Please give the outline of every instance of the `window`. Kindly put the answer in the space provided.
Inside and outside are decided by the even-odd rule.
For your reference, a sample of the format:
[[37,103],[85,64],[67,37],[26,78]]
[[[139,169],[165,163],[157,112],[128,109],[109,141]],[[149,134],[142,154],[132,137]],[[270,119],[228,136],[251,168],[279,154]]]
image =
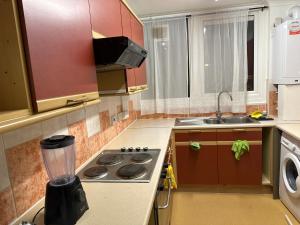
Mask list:
[[[206,25],[204,28],[205,37],[204,38],[204,64],[205,76],[204,81],[205,79],[204,92],[207,93],[215,93],[215,86],[213,82],[210,82],[211,74],[215,73],[215,68],[209,65],[214,61],[213,55],[208,52],[218,52],[225,58],[225,62],[222,69],[228,73],[225,80],[224,76],[220,76],[220,79],[222,79],[222,90],[232,90],[232,82],[231,82],[233,74],[233,63],[232,61],[234,52],[232,46],[224,46],[224,48],[218,49],[218,47],[210,44],[213,40],[216,25],[217,26],[221,26],[220,32],[223,34],[227,32],[230,33],[229,36],[233,36],[232,34],[234,31],[234,25],[231,23],[227,23],[226,26],[222,26],[222,24],[218,24]],[[249,18],[247,32],[247,56],[248,70],[247,91],[254,91],[254,16],[250,16]],[[229,56],[231,57],[224,57]]]
[[254,42],[254,19],[252,16],[252,20],[251,18],[248,23],[247,41],[247,45],[248,63],[248,76],[247,87],[247,91],[254,91]]

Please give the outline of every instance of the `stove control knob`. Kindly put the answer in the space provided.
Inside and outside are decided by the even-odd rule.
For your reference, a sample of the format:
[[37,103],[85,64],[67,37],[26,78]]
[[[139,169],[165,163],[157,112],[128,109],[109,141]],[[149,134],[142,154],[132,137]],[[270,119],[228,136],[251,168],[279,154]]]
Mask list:
[[134,149],[138,152],[140,152],[141,148],[140,147],[136,147],[136,149]]
[[160,178],[163,179],[165,179],[167,176],[167,172],[165,171],[163,172],[161,172]]
[[144,151],[148,151],[150,149],[148,147],[144,147],[143,150]]
[[129,150],[127,151],[132,152],[133,151],[133,147],[131,147],[127,149]]
[[125,152],[126,150],[125,146],[124,148],[123,146],[121,149],[121,152]]

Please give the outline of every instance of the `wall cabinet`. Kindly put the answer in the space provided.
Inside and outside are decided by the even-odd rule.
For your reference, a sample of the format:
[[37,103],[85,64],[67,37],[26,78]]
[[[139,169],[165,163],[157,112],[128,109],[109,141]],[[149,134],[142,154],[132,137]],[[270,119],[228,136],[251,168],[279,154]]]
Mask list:
[[95,64],[93,59],[92,38],[92,34],[90,22],[90,16],[88,0],[66,1],[49,1],[19,0],[20,18],[23,33],[23,37],[26,53],[26,57],[34,109],[39,112],[48,110],[84,101],[93,100],[99,98],[98,91]]
[[[144,47],[144,37],[143,26],[135,17],[131,16],[131,20],[132,36],[132,40],[142,47]],[[146,66],[146,62],[144,61],[142,65],[138,68],[134,69],[135,75],[135,79],[136,86],[140,87],[141,86],[147,85]]]
[[[146,90],[147,88],[146,67],[144,62],[139,68],[129,69],[114,71],[110,71],[100,72],[97,74],[99,86],[100,95],[132,94]],[[120,7],[121,23],[120,21],[122,31],[120,35],[127,36],[139,45],[143,47],[144,45],[143,26],[138,20],[132,13],[124,2],[120,1]],[[102,30],[97,30],[98,33],[106,35]],[[118,22],[118,16],[116,20]]]
[[16,1],[10,0],[12,1],[0,1],[0,25],[1,29],[0,40],[0,53],[1,51],[0,60],[0,122],[32,114],[31,113],[31,102],[29,90],[27,83],[26,63],[24,59],[24,55],[22,42],[22,38],[20,34],[19,19]]
[[89,0],[90,6],[91,22],[93,31],[94,31],[101,34],[105,36],[105,37],[120,36],[122,35],[121,11],[121,4],[119,0]]
[[[218,129],[196,130],[175,130],[175,138],[177,174],[179,185],[185,185],[189,184],[196,185],[211,185],[215,184],[226,185],[261,185],[262,181],[262,128],[248,128],[246,129]],[[247,140],[250,145],[250,152],[243,155],[239,161],[235,159],[233,152],[231,150],[232,145],[235,140]],[[200,143],[201,147],[199,151],[192,150],[189,146],[191,141],[196,141]]]

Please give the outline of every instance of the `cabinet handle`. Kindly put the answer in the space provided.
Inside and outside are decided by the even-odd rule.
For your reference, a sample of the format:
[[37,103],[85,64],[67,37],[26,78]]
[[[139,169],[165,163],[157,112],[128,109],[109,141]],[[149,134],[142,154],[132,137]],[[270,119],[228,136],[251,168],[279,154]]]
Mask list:
[[242,132],[246,131],[246,129],[240,128],[236,128],[238,129],[233,129],[233,131],[237,131]]
[[137,88],[130,88],[129,92],[136,92],[137,90]]
[[87,101],[88,101],[88,97],[84,97],[86,96],[83,97],[78,99],[68,99],[66,104],[68,105],[66,106],[74,106],[82,104]]

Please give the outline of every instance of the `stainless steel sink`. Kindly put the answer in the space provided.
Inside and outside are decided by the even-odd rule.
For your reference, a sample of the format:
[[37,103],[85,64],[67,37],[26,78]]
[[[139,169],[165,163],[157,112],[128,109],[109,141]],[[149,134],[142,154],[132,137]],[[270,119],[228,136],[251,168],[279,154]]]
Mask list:
[[203,124],[203,119],[198,117],[194,117],[190,118],[176,118],[175,125],[178,126],[186,126],[195,125],[199,125]]
[[249,117],[245,116],[241,117],[236,116],[232,117],[226,117],[221,119],[223,120],[225,124],[235,124],[250,123],[259,123],[258,121]]
[[259,121],[253,119],[247,116],[234,116],[230,117],[222,117],[220,121],[216,118],[208,118],[204,119],[199,117],[187,118],[177,118],[175,122],[175,126],[194,126],[206,124],[212,124],[210,125],[217,124],[240,124],[259,123]]
[[217,118],[213,118],[205,119],[202,121],[207,124],[241,124],[248,123],[246,124],[253,123],[259,123],[258,121],[251,118],[247,116],[234,116],[230,117],[224,117],[219,120]]
[[216,118],[209,118],[207,119],[203,119],[203,122],[206,124],[223,124],[224,123],[223,119],[220,120]]

